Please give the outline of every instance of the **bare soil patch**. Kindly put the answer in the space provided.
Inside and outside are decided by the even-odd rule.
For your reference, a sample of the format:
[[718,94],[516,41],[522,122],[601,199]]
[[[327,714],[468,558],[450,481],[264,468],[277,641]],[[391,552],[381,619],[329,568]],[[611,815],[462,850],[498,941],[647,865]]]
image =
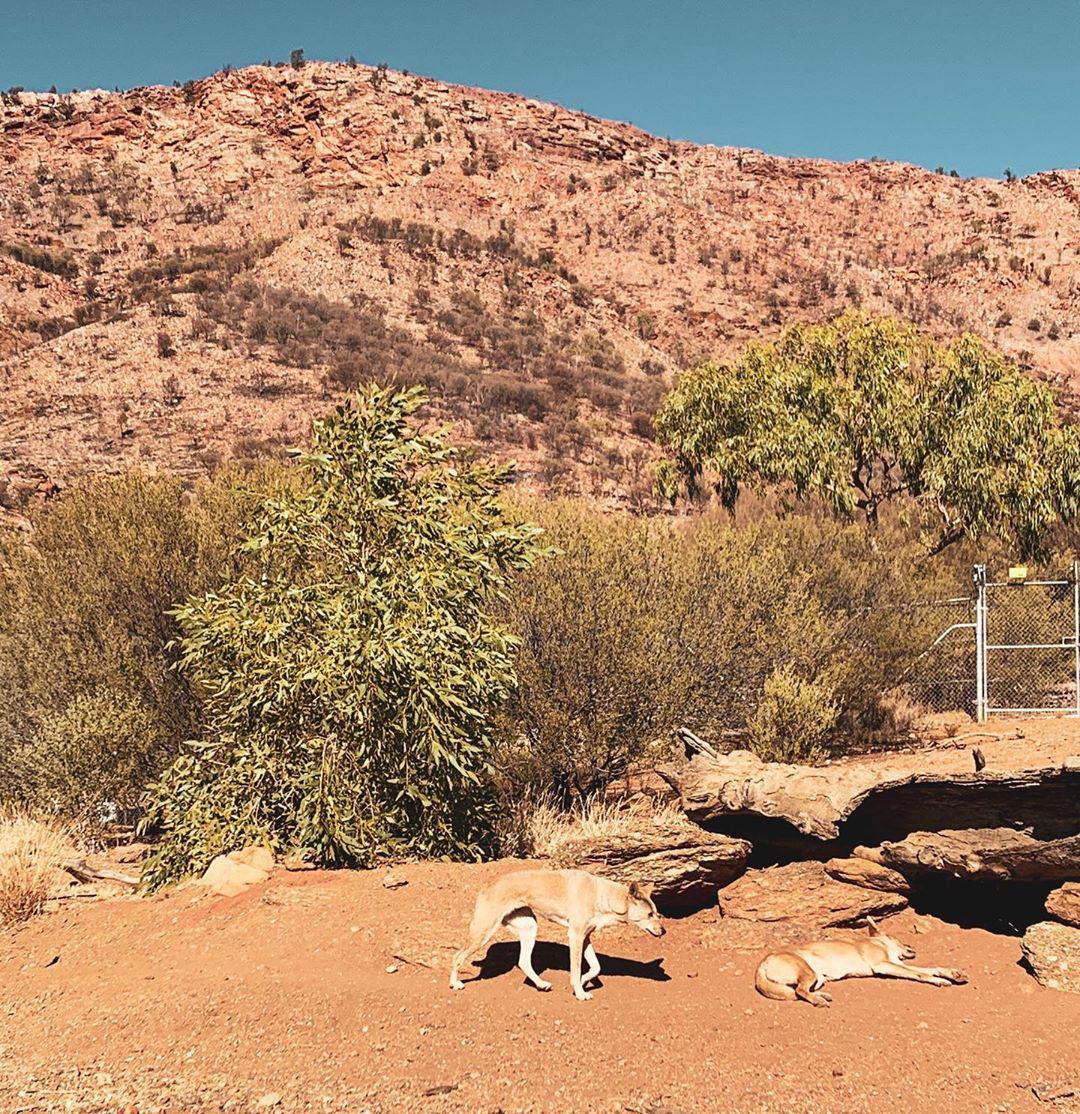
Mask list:
[[0,938],[0,1109],[7,1111],[431,1110],[614,1111],[950,1109],[956,1111],[1080,1109],[1072,1090],[1080,1091],[1080,996],[1043,989],[1020,966],[1019,939],[950,925],[906,911],[888,922],[890,931],[917,947],[920,962],[966,969],[970,985],[943,989],[879,979],[838,984],[832,1010],[765,1001],[752,990],[753,969],[762,952],[786,940],[792,930],[720,919],[714,909],[672,922],[662,941],[620,926],[598,938],[604,983],[590,1003],[577,1003],[568,992],[566,946],[560,930],[550,926],[535,953],[536,969],[554,971],[554,991],[537,993],[513,969],[517,944],[495,942],[464,992],[452,993],[446,985],[449,954],[463,939],[476,888],[520,863],[475,865],[425,863],[394,868],[395,889],[383,885],[385,872],[275,872],[269,882],[227,899],[191,887],[157,897],[71,902]]

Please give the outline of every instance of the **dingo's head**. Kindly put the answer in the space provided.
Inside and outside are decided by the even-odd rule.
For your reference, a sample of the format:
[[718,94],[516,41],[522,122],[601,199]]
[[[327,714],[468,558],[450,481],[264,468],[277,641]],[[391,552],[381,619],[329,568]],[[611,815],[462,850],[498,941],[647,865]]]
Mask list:
[[665,931],[658,912],[651,896],[653,886],[634,882],[629,885],[629,894],[627,920],[656,937],[664,936]]
[[910,947],[883,933],[876,922],[872,917],[867,917],[870,935],[876,942],[885,947],[890,962],[896,963],[915,958],[915,950]]

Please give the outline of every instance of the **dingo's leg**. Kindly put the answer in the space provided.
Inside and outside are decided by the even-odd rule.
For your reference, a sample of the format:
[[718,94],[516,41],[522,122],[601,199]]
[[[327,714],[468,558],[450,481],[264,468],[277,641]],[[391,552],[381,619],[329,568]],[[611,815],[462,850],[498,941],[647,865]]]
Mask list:
[[532,965],[532,954],[538,933],[538,924],[532,913],[520,912],[503,922],[520,937],[520,948],[518,966],[528,980],[539,990],[546,991],[551,989],[551,983],[541,978],[535,971]]
[[817,1007],[830,1007],[832,999],[830,994],[815,992],[813,988],[817,983],[817,977],[808,965],[805,972],[801,972],[794,989],[795,996],[808,1002]]
[[597,956],[590,939],[585,941],[584,955],[585,961],[588,965],[582,980],[583,986],[586,986],[594,980],[600,973],[601,968]]
[[584,989],[582,983],[582,958],[585,939],[584,933],[577,926],[571,925],[568,932],[570,959],[570,977],[571,987],[576,998],[580,1000],[588,1000],[592,997],[591,993]]
[[967,981],[966,977],[963,972],[951,969],[910,967],[900,963],[887,962],[874,965],[873,971],[875,975],[892,977],[942,986],[949,985],[955,982],[962,983]]
[[464,985],[459,976],[460,968],[470,956],[488,943],[501,925],[501,918],[496,917],[491,921],[484,915],[487,910],[479,904],[473,919],[468,940],[464,947],[457,953],[454,959],[449,982],[451,989],[458,990],[463,989]]

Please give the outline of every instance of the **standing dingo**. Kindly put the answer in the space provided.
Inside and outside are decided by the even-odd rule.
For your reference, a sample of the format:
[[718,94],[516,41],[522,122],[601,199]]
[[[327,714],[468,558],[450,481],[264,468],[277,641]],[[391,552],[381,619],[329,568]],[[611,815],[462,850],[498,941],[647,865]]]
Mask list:
[[[552,987],[533,970],[531,958],[538,931],[538,918],[547,919],[568,929],[570,956],[570,982],[574,995],[581,1001],[592,997],[584,987],[600,974],[600,965],[590,939],[594,930],[620,922],[634,924],[656,937],[664,936],[665,930],[650,895],[651,889],[635,882],[629,886],[580,871],[533,869],[508,873],[479,893],[467,943],[454,958],[449,987],[456,990],[464,989],[458,971],[470,956],[486,944],[503,924],[520,937],[519,968],[533,985],[544,992]],[[589,965],[582,976],[582,955]]]

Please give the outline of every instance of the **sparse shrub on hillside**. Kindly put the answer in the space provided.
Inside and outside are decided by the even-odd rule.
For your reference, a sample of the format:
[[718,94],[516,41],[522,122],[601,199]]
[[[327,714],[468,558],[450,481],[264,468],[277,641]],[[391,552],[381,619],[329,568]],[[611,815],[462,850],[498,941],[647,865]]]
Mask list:
[[465,461],[447,445],[444,433],[423,434],[410,424],[424,394],[370,389],[314,426],[312,451],[302,459],[306,479],[295,491],[263,503],[245,550],[257,559],[257,571],[188,601],[179,611],[183,671],[205,704],[206,723],[199,742],[186,749],[154,787],[150,825],[163,833],[148,874],[156,884],[202,867],[215,855],[252,841],[306,849],[320,862],[367,862],[391,852],[476,857],[490,839],[490,798],[483,780],[491,748],[489,717],[513,687],[512,637],[488,612],[513,571],[526,568],[538,553],[535,529],[504,514],[494,497],[513,469]]
[[31,267],[67,278],[72,278],[78,274],[78,265],[69,255],[50,251],[46,249],[21,243],[0,241],[0,252]]

